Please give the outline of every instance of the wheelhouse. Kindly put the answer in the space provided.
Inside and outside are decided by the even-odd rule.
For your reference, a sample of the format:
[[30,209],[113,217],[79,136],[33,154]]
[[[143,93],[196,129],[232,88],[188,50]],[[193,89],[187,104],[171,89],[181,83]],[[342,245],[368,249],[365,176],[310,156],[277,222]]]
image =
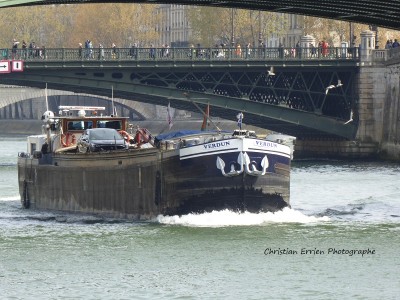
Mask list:
[[[59,111],[62,131],[65,133],[69,132],[74,133],[80,133],[87,129],[100,128],[110,128],[115,129],[119,131],[123,130],[124,132],[127,128],[127,117],[119,117],[114,115],[108,116],[99,115],[99,111],[104,111],[106,107],[88,106],[59,106]],[[78,111],[77,115],[72,115],[71,111]],[[85,111],[89,111],[90,113],[88,116]]]

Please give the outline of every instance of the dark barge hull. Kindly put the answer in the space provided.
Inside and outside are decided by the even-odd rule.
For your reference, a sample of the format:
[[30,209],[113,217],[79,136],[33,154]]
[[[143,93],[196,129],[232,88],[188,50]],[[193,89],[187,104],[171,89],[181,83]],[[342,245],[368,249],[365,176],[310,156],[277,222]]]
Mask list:
[[[97,214],[109,217],[129,219],[151,219],[160,214],[167,215],[177,215],[206,212],[225,209],[254,212],[279,210],[289,205],[290,177],[290,157],[268,153],[269,167],[263,176],[253,176],[244,172],[232,177],[223,176],[222,171],[215,166],[218,156],[227,162],[235,161],[239,152],[220,153],[182,160],[179,155],[179,150],[162,151],[154,148],[129,151],[83,154],[79,153],[49,154],[36,158],[21,154],[18,159],[18,174],[21,199],[24,206],[39,209]],[[257,152],[248,154],[255,162],[260,169],[261,154]],[[229,171],[228,165],[225,171]]]

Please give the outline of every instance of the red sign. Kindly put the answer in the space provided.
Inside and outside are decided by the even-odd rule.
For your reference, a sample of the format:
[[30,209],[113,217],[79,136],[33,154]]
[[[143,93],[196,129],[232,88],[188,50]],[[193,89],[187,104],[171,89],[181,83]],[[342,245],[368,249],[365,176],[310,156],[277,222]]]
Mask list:
[[0,73],[10,73],[11,71],[10,65],[10,61],[6,60],[0,60]]
[[23,72],[23,61],[21,60],[13,60],[12,63],[12,71],[15,72]]

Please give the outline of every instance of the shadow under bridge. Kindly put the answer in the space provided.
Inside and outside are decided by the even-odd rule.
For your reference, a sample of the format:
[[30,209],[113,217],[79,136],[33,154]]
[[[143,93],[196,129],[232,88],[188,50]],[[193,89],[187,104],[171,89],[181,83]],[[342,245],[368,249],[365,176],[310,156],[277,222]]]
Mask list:
[[197,106],[204,110],[209,103],[211,117],[219,117],[235,121],[239,111],[244,113],[243,123],[298,137],[299,138],[333,139],[354,139],[357,130],[356,113],[355,83],[358,70],[355,65],[315,64],[304,65],[299,63],[291,65],[274,62],[274,68],[267,61],[249,62],[170,62],[158,61],[123,65],[117,62],[101,62],[101,64],[92,62],[68,63],[54,65],[44,62],[26,62],[24,72],[6,74],[0,77],[0,83],[21,85],[44,88],[46,82],[50,88],[110,97],[112,86],[115,97],[166,106],[170,103],[171,107],[184,110],[198,112]]

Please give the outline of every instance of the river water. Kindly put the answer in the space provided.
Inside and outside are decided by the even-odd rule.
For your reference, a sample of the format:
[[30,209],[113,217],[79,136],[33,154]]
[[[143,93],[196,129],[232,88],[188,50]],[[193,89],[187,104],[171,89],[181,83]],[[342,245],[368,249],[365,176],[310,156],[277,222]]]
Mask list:
[[22,209],[18,193],[16,159],[18,151],[26,151],[25,137],[0,136],[0,299],[386,299],[400,299],[400,164],[370,162],[314,161],[295,161],[292,166],[291,189],[292,208],[276,213],[251,214],[226,211],[206,214],[169,217],[160,216],[151,222],[127,222],[82,215],[44,212]]

